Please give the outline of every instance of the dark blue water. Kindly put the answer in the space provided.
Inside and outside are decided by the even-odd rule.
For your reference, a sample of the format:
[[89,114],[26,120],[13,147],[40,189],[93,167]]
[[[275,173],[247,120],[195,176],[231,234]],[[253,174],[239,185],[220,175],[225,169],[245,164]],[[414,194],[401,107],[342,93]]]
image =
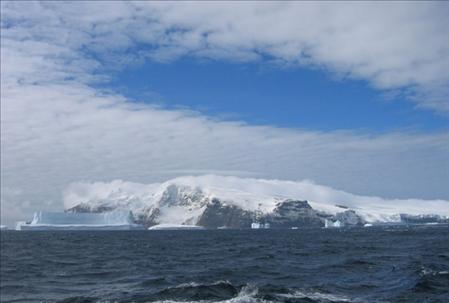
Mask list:
[[1,302],[152,302],[156,301],[253,302],[449,302],[449,226],[395,228],[366,228],[346,230],[262,230],[168,231],[92,232],[1,232]]

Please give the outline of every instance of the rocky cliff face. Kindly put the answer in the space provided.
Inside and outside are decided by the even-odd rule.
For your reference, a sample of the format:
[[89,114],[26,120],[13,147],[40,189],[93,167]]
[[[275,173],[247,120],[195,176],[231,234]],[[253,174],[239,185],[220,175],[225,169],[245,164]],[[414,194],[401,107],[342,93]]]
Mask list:
[[439,223],[449,223],[449,218],[445,218],[441,216],[437,215],[415,215],[401,214],[400,217],[402,222],[409,224],[418,224]]
[[93,207],[89,204],[85,203],[81,203],[79,204],[66,210],[66,212],[83,213],[99,213],[111,211],[115,209],[115,208],[108,205],[97,205]]
[[323,227],[325,218],[330,217],[313,209],[307,201],[293,200],[288,199],[284,201],[278,202],[275,208],[272,212],[264,214],[258,211],[248,211],[234,205],[228,205],[217,199],[213,199],[207,206],[197,223],[199,225],[208,228],[216,228],[220,227],[235,228],[250,228],[252,222],[269,223],[271,228],[286,228],[297,227],[306,228]]
[[366,223],[365,222],[362,217],[357,214],[354,210],[346,210],[346,211],[338,213],[333,217],[334,221],[338,220],[339,221],[345,226],[362,226]]
[[243,210],[243,209],[234,205],[228,205],[223,203],[219,200],[215,198],[207,206],[197,223],[199,225],[208,228],[217,228],[221,227],[232,228],[249,228],[253,220],[254,215],[252,212]]
[[289,199],[278,203],[272,213],[268,214],[264,217],[264,222],[269,223],[272,228],[280,228],[303,227],[321,227],[325,225],[323,219],[316,210],[312,209],[312,208],[307,201],[293,200]]

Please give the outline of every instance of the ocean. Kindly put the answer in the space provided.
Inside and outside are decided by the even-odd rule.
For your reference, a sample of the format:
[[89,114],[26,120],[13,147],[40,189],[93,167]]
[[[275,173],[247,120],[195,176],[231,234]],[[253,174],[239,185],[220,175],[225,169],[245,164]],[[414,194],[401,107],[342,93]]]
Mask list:
[[1,302],[230,302],[234,303],[267,302],[449,302],[449,226],[406,226],[400,227],[378,227],[342,229],[254,230],[133,231],[25,232],[1,231]]

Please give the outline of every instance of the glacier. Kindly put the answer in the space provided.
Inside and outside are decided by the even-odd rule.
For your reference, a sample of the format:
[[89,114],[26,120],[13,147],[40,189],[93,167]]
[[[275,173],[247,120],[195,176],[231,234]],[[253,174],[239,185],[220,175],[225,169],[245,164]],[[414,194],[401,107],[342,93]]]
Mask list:
[[46,212],[40,211],[35,213],[32,222],[18,222],[16,226],[16,230],[120,230],[143,229],[143,227],[134,223],[134,219],[131,211],[114,210],[109,212],[99,213],[85,213],[63,212]]
[[[180,177],[159,183],[143,184],[117,180],[110,182],[97,182],[91,183],[81,182],[70,184],[64,192],[64,204],[66,209],[75,212],[101,212],[115,210],[131,210],[134,215],[134,221],[149,226],[160,224],[199,225],[206,226],[217,225],[221,215],[227,217],[229,222],[221,222],[223,227],[238,226],[250,226],[256,214],[261,215],[270,220],[283,220],[283,216],[295,216],[304,222],[308,222],[314,226],[323,226],[326,219],[338,220],[346,225],[385,224],[397,224],[406,222],[406,220],[419,222],[423,217],[428,221],[449,222],[449,200],[397,199],[385,199],[380,197],[356,195],[317,184],[309,180],[295,181],[272,180],[212,175]],[[245,221],[238,225],[235,220]],[[296,215],[301,212],[301,219]]]

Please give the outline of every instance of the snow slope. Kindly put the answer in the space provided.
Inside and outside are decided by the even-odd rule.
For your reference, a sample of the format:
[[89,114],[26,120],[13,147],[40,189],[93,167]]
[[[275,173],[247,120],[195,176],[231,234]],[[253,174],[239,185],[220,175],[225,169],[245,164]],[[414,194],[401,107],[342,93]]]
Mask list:
[[263,212],[267,213],[272,211],[277,203],[286,199],[308,200],[311,206],[317,210],[332,214],[344,211],[343,206],[354,210],[368,222],[386,222],[399,221],[399,214],[404,213],[412,215],[431,214],[436,214],[449,217],[449,200],[393,199],[385,199],[378,197],[356,195],[316,184],[308,180],[300,181],[292,181],[270,180],[211,175],[189,176],[175,178],[162,183],[142,184],[116,180],[109,183],[100,182],[90,183],[75,183],[70,185],[64,193],[64,203],[66,208],[71,208],[81,204],[87,205],[93,209],[100,207],[131,209],[135,215],[156,208],[160,211],[159,223],[190,224],[195,224],[207,205],[215,197],[227,204],[239,206],[243,209],[253,211],[259,209]]

